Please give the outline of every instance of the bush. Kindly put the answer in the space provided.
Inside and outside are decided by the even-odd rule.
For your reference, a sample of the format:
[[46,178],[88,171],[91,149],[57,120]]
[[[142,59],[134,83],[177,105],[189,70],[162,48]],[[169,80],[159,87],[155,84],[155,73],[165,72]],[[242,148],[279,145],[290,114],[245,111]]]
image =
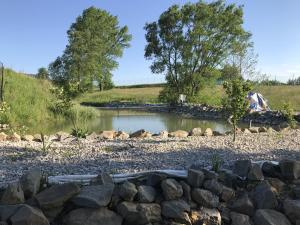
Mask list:
[[296,128],[297,122],[294,117],[294,111],[290,103],[285,103],[280,111],[281,111],[281,112],[287,121],[288,123],[291,127],[292,128]]
[[0,124],[10,124],[10,119],[9,112],[10,108],[6,102],[2,102],[0,105]]

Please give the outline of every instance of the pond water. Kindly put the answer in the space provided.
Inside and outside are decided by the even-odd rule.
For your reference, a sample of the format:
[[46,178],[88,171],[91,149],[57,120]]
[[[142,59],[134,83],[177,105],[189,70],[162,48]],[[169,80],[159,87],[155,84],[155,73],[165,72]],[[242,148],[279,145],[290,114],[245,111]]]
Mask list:
[[[220,132],[224,132],[231,129],[230,125],[226,121],[216,120],[203,120],[187,118],[174,114],[170,113],[155,113],[136,110],[120,109],[122,110],[112,109],[98,109],[99,114],[98,117],[83,124],[88,131],[91,132],[98,132],[104,130],[114,130],[118,131],[121,130],[130,133],[136,131],[140,129],[144,129],[152,133],[157,133],[164,130],[171,131],[179,130],[179,129],[188,131],[196,127],[200,127],[203,129],[208,128],[208,127]],[[62,130],[70,132],[72,128],[72,125],[68,123],[60,123],[59,125],[55,125],[51,130],[55,129],[57,131]]]

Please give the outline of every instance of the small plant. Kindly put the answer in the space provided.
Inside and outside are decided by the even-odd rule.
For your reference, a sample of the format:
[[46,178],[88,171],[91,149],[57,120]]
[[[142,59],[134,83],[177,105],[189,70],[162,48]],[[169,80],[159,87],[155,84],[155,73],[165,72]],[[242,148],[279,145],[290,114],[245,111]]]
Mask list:
[[224,163],[221,157],[216,153],[215,152],[212,156],[211,161],[212,166],[212,170],[216,172],[219,172],[220,169],[223,163]]
[[10,108],[8,104],[6,102],[2,102],[1,104],[0,102],[0,124],[8,124],[10,123],[9,112]]
[[78,138],[86,138],[88,131],[89,130],[85,129],[75,126],[77,127],[72,128],[71,135],[72,135]]
[[280,111],[281,111],[281,112],[287,121],[291,128],[296,128],[297,124],[297,122],[294,117],[294,111],[290,103],[285,103]]
[[46,138],[44,134],[44,133],[39,134],[41,135],[42,148],[42,152],[45,154],[50,148],[53,143],[54,142],[48,142],[47,143]]
[[73,127],[71,133],[74,136],[78,138],[86,138],[86,137],[88,133],[88,129],[85,127],[83,127],[79,124],[87,124],[87,121],[89,117],[86,113],[75,108],[76,109],[72,109],[69,114],[69,117],[72,123]]
[[56,97],[56,101],[50,106],[50,110],[56,115],[67,115],[71,109],[73,105],[71,99],[71,95],[65,88],[61,87],[57,88],[53,88],[51,89],[51,93]]

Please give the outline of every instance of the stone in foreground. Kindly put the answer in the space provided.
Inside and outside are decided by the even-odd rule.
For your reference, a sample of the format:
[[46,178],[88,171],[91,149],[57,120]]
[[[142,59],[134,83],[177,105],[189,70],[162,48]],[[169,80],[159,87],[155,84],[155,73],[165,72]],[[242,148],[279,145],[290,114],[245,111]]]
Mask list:
[[16,204],[23,203],[25,199],[24,198],[24,193],[21,186],[19,182],[15,183],[12,183],[8,185],[8,186],[5,190],[2,196],[0,203],[3,204]]
[[166,201],[162,202],[162,215],[167,218],[173,219],[177,222],[183,223],[186,224],[191,224],[191,222],[190,220],[187,212],[190,212],[190,207],[185,201],[181,200],[173,200],[171,201]]
[[49,222],[40,210],[33,208],[27,205],[23,205],[13,216],[9,219],[12,225],[49,225]]
[[221,225],[221,216],[218,210],[216,209],[202,208],[201,210],[197,211],[192,211],[191,214],[191,221],[193,225],[203,225],[201,224],[210,225]]
[[162,180],[161,186],[163,193],[164,196],[166,200],[174,200],[179,198],[182,197],[183,193],[183,190],[181,185],[174,179],[167,179],[163,181]]
[[189,169],[188,172],[188,178],[187,178],[189,185],[191,185],[193,187],[201,187],[204,181],[205,177],[204,173],[202,171],[194,169]]
[[121,185],[119,187],[119,193],[120,197],[121,197],[126,201],[133,201],[135,196],[137,193],[138,192],[136,188],[135,184],[134,184],[130,182],[127,181],[125,182]]
[[219,197],[211,193],[210,191],[198,188],[194,188],[192,192],[192,198],[194,201],[202,206],[209,208],[214,208],[218,206],[219,201]]
[[296,221],[299,221],[300,223],[300,200],[285,200],[283,204],[284,210],[285,215],[294,223],[296,223]]
[[41,181],[42,177],[42,173],[40,169],[39,168],[35,168],[30,170],[22,176],[20,180],[23,191],[26,199],[30,198],[37,194],[40,188]]
[[257,210],[254,217],[254,224],[257,225],[291,225],[291,223],[289,221],[286,217],[286,216],[281,213],[271,209],[259,209],[261,210]]
[[231,225],[252,225],[252,223],[249,216],[247,215],[242,214],[234,212],[231,212],[230,214],[231,222],[232,220]]

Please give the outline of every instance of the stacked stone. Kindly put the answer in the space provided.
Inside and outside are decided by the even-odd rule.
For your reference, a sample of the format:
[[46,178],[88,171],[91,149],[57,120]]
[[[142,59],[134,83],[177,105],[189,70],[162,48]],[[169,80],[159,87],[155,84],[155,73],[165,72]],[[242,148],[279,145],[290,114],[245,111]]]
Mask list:
[[223,225],[300,225],[300,161],[282,160],[278,165],[270,162],[264,162],[261,166],[254,164],[249,160],[237,160],[234,165],[233,170],[223,170],[216,172],[194,166],[188,170],[187,178],[174,177],[161,173],[152,173],[146,177],[137,178],[133,180],[123,182],[115,185],[110,176],[102,173],[87,186],[82,186],[72,183],[59,184],[48,187],[43,181],[42,172],[38,169],[34,169],[23,175],[18,183],[11,184],[1,193],[0,220],[1,225],[9,224],[16,225],[23,224],[46,225],[50,224],[59,225],[151,225]]

